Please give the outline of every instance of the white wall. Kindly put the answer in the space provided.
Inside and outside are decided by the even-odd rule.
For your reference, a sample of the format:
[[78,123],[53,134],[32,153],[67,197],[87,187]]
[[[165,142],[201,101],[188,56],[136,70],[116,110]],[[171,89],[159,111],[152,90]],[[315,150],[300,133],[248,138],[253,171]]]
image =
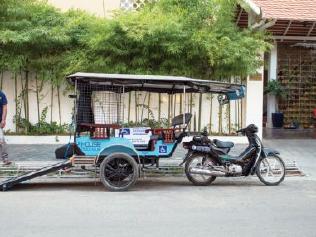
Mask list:
[[263,120],[262,122],[263,114],[263,93],[264,89],[263,78],[263,67],[261,67],[261,68],[257,70],[258,75],[254,76],[248,76],[247,81],[246,109],[245,114],[246,116],[245,125],[254,124],[259,127],[259,131],[258,135],[262,138],[262,126]]
[[[2,91],[6,94],[8,101],[8,108],[7,125],[5,130],[15,131],[14,117],[16,109],[15,92],[15,84],[13,74],[5,71],[3,82],[3,86]],[[52,93],[51,88],[51,84],[48,82],[44,82],[43,90],[39,93],[40,101],[40,109],[41,113],[45,107],[48,107],[47,120],[49,123],[51,119],[51,109],[53,113],[52,121],[59,122],[59,111],[57,91],[55,87],[53,94],[54,99],[53,102],[53,106],[51,106],[51,97]],[[63,85],[60,90],[61,114],[61,124],[65,123],[69,124],[71,121],[71,116],[72,110],[73,100],[68,98],[68,94],[72,92],[63,92],[65,89],[65,85]],[[37,103],[35,85],[34,74],[30,74],[29,89],[29,117],[31,123],[38,123],[37,107]],[[17,95],[20,95],[21,91],[21,79],[18,75],[17,82]],[[22,111],[22,117],[24,117],[24,110],[23,101],[21,101]]]
[[[219,105],[217,99],[217,95],[214,94],[212,100],[210,94],[203,94],[201,117],[201,130],[206,126],[209,128],[211,107],[211,99],[212,101],[212,133],[219,133]],[[48,82],[44,82],[43,88],[40,93],[40,112],[42,112],[45,107],[48,107],[47,122],[54,121],[59,122],[59,112],[57,90],[55,87],[53,94],[53,105],[51,105],[51,84]],[[13,74],[6,72],[4,75],[3,86],[3,90],[7,96],[8,100],[8,114],[6,130],[15,131],[14,117],[16,108],[15,95],[15,86]],[[60,90],[61,108],[61,123],[71,123],[73,104],[73,100],[68,98],[68,94],[72,93],[71,91],[65,92],[65,85],[63,85]],[[34,124],[38,122],[36,91],[36,87],[34,78],[34,74],[30,74],[29,87],[29,114],[30,122]],[[230,109],[231,131],[236,130],[236,123],[238,119],[238,108],[241,109],[241,102],[232,101],[230,104]],[[158,120],[158,94],[154,93],[151,93],[150,109],[151,109],[154,115],[154,119]],[[161,118],[168,118],[168,94],[161,94]],[[199,94],[193,94],[193,100],[192,113],[196,118],[196,128],[198,127],[199,105]],[[228,133],[228,105],[224,105],[222,111],[222,125],[224,133]],[[131,92],[131,96],[130,121],[135,121],[135,92]],[[123,121],[127,122],[128,112],[128,93],[124,93],[124,117]],[[171,117],[180,114],[180,94],[173,96],[176,101],[175,112],[174,114],[173,111]],[[189,112],[189,102],[190,94],[186,93],[186,105],[182,104],[182,112]],[[138,100],[139,105],[143,103],[146,92],[137,92]],[[17,79],[18,83],[17,86],[18,96],[21,92],[21,79],[19,75]],[[138,108],[138,121],[140,120],[142,108]],[[143,118],[147,118],[148,110],[144,108]],[[239,125],[244,124],[241,120],[241,115],[239,112]],[[194,118],[193,116],[191,123],[192,131],[194,124]],[[24,107],[22,102],[22,117],[24,117]],[[148,105],[148,93],[144,103]],[[53,116],[51,119],[51,110],[53,112]],[[256,90],[256,88],[249,87],[251,88]]]
[[67,10],[72,8],[74,9],[78,9],[85,10],[88,12],[101,17],[109,17],[112,15],[112,11],[116,9],[119,9],[120,5],[120,0],[48,0],[49,3],[58,8],[62,10]]

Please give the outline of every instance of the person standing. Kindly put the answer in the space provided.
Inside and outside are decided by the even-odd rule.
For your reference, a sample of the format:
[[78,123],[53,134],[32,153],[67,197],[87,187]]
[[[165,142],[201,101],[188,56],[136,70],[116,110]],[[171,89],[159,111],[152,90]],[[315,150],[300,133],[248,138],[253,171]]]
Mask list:
[[3,164],[8,165],[12,163],[8,159],[7,146],[5,141],[4,132],[3,130],[6,125],[7,109],[7,99],[5,94],[0,90],[0,156],[3,162]]

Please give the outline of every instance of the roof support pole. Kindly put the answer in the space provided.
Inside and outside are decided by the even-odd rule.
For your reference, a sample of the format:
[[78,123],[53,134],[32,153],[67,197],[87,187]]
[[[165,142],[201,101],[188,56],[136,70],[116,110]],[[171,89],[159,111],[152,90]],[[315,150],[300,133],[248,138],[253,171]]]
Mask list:
[[313,23],[311,27],[308,32],[307,37],[309,37],[311,33],[314,29],[315,28],[316,22],[313,22]]
[[182,101],[183,101],[184,105],[183,106],[183,112],[184,110],[183,115],[184,115],[183,118],[183,124],[185,124],[186,118],[185,120],[186,108],[186,87],[184,84],[183,91],[183,97],[184,97]]

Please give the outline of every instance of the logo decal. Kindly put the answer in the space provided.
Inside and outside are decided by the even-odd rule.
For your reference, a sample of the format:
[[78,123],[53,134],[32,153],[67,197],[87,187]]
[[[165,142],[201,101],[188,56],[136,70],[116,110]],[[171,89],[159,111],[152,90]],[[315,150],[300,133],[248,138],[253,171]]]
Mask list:
[[167,145],[162,145],[160,146],[159,147],[159,153],[167,153]]
[[121,134],[124,135],[130,135],[130,129],[128,128],[124,128],[122,129],[121,130]]

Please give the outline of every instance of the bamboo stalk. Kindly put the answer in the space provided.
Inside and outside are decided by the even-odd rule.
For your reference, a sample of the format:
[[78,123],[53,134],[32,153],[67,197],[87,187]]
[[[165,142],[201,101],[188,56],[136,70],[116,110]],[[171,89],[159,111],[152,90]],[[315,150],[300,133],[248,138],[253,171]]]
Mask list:
[[198,131],[201,131],[201,127],[202,111],[202,102],[203,94],[201,93],[199,93],[199,104],[198,119]]
[[222,105],[219,105],[219,109],[218,118],[219,118],[218,125],[218,131],[220,135],[222,132]]
[[183,112],[182,104],[183,100],[183,97],[181,93],[180,96],[180,103],[179,114],[182,114]]
[[58,102],[59,116],[59,124],[61,125],[62,122],[61,117],[61,107],[60,92],[60,85],[57,85],[57,92]]
[[[190,114],[192,114],[193,100],[193,95],[194,94],[190,93],[190,99],[189,104],[190,102],[189,106],[189,110]],[[190,123],[189,126],[189,130],[190,132],[192,127],[191,124],[193,123]]]
[[2,69],[1,74],[0,88],[2,91],[3,88],[3,82],[4,76],[4,72]]
[[150,106],[151,98],[151,94],[149,91],[148,98],[148,102],[147,107],[148,105],[147,110],[147,118],[149,121],[150,113]]
[[162,120],[161,119],[161,93],[159,93],[158,96],[158,121]]
[[177,103],[176,99],[177,97],[175,93],[173,96],[173,113],[172,118],[175,117],[176,113],[176,103]]
[[231,113],[230,112],[231,110],[230,101],[227,106],[228,118],[228,131],[230,135],[231,133]]
[[128,117],[127,122],[130,122],[130,117],[131,103],[131,92],[129,92],[128,101]]
[[38,124],[40,121],[40,112],[39,97],[39,92],[38,79],[38,75],[36,71],[35,76],[35,83],[36,89],[35,87],[36,96],[37,110]]
[[171,112],[170,103],[170,94],[168,94],[168,127],[170,123],[170,110]]
[[194,122],[193,131],[196,132],[196,121],[197,123],[196,118],[196,113],[194,113]]
[[28,90],[29,86],[29,72],[27,71],[25,71],[25,116],[28,123],[29,121],[29,88]]
[[213,111],[212,113],[213,107],[213,96],[211,93],[210,97],[211,95],[210,104],[210,110],[209,125],[209,132],[211,135],[212,131],[212,117]]
[[52,79],[51,81],[51,120],[50,121],[52,124],[53,120],[53,108],[54,102],[53,104],[54,100],[53,97],[54,99],[54,87]]
[[15,122],[15,131],[18,132],[18,127],[17,120],[19,119],[18,116],[18,97],[17,92],[18,94],[17,89],[17,74],[18,73],[14,72],[14,83],[15,99],[15,119],[16,117]]
[[134,104],[135,102],[135,123],[139,122],[138,121],[138,105],[137,100],[138,102],[137,97],[137,93],[135,90],[134,94],[135,98]]

